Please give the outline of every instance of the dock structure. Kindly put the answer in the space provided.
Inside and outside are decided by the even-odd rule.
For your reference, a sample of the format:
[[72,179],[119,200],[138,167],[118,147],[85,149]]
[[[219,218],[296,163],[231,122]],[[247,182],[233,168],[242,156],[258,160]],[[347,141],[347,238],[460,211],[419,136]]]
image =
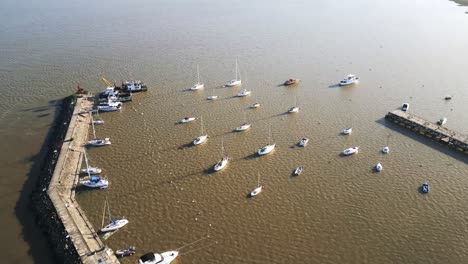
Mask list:
[[77,99],[72,117],[70,121],[65,139],[62,145],[55,169],[52,176],[48,190],[48,194],[70,238],[78,253],[82,263],[87,264],[93,264],[97,263],[106,264],[118,264],[119,262],[113,251],[104,244],[98,235],[75,199],[75,190],[78,183],[81,166],[83,159],[83,151],[87,139],[89,127],[91,120],[91,114],[90,110],[93,104],[89,97],[85,96]]
[[416,116],[407,112],[400,110],[395,110],[387,113],[385,117],[395,123],[405,127],[411,130],[448,146],[456,149],[468,155],[468,136],[456,132],[445,127]]

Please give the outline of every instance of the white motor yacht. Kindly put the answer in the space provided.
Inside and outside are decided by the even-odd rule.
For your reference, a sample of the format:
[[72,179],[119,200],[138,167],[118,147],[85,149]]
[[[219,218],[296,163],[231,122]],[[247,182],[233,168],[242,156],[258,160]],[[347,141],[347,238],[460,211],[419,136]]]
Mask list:
[[358,151],[359,147],[352,147],[350,148],[349,148],[343,151],[343,154],[346,155],[350,155],[358,153]]
[[245,89],[243,90],[236,94],[238,95],[235,96],[240,97],[244,97],[250,95],[252,92]]
[[251,124],[248,124],[246,123],[240,126],[235,128],[236,133],[237,132],[244,131],[250,128],[251,128]]
[[438,125],[444,125],[446,123],[447,119],[448,118],[442,117],[444,118],[439,119],[437,122]]
[[382,171],[383,167],[381,163],[379,163],[375,166],[375,170],[378,172]]
[[299,107],[295,106],[293,107],[292,107],[288,109],[288,113],[295,113],[299,112]]
[[343,136],[344,135],[347,135],[352,133],[352,128],[348,128],[342,131]]
[[104,189],[108,187],[108,180],[105,179],[100,177],[93,176],[86,180],[82,180],[80,183],[85,186],[87,187],[94,188]]
[[94,139],[87,142],[87,145],[96,146],[102,146],[111,145],[111,142],[109,138],[105,138],[103,139]]
[[354,76],[356,75],[350,74],[346,76],[346,78],[341,81],[340,81],[339,85],[342,86],[350,85],[351,84],[356,83],[359,79],[359,77]]
[[276,144],[270,144],[266,145],[258,150],[258,155],[265,155],[271,153],[275,148]]
[[166,251],[168,252],[159,253],[155,253],[151,252],[144,255],[139,258],[138,263],[139,264],[169,264],[176,259],[179,253],[178,251]]
[[408,103],[404,103],[401,108],[401,110],[406,112],[406,110],[407,112],[409,108],[409,104]]
[[181,121],[180,119],[180,123],[186,123],[194,121],[196,118],[194,117],[187,117],[183,118]]
[[382,151],[384,154],[390,153],[389,152],[390,150],[388,146],[387,146],[383,148]]
[[110,223],[100,230],[100,231],[104,233],[104,232],[108,232],[116,230],[121,228],[130,222],[127,219],[123,218],[122,218],[111,219]]
[[297,144],[302,147],[308,146],[307,145],[309,141],[309,138],[305,138],[301,139],[301,141]]

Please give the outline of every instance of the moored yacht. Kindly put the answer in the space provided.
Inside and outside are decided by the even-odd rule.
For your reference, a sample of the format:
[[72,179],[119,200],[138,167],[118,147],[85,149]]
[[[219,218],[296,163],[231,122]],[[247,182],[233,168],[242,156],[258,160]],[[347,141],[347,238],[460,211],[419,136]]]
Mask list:
[[110,223],[100,230],[100,231],[104,233],[104,232],[108,232],[116,230],[121,228],[130,222],[127,219],[123,218],[122,218],[111,219]]
[[97,138],[92,140],[91,140],[87,142],[87,145],[96,146],[102,146],[111,145],[111,143],[110,138],[99,139]]
[[303,166],[298,166],[300,167],[297,167],[293,173],[294,176],[298,176],[302,173],[303,169]]
[[237,86],[237,85],[241,85],[242,81],[241,82],[240,74],[238,72],[238,67],[237,58],[236,61],[236,69],[235,67],[236,72],[235,79],[232,80],[225,84],[227,85],[224,86],[230,87]]
[[245,123],[240,126],[235,128],[236,133],[237,132],[244,131],[250,128],[251,128],[251,124]]
[[350,155],[358,153],[359,147],[350,147],[352,148],[345,149],[343,152],[344,155]]
[[406,110],[407,112],[409,108],[409,104],[407,103],[403,103],[402,107],[401,105],[401,110],[406,112]]
[[301,80],[293,78],[292,78],[289,79],[284,82],[284,84],[285,86],[292,85],[297,83]]
[[264,186],[262,185],[260,186],[259,186],[253,190],[251,191],[250,196],[253,197],[259,194],[264,188]]
[[295,113],[299,112],[299,107],[295,106],[292,107],[288,109],[288,113]]
[[309,141],[309,138],[305,138],[301,139],[301,141],[297,144],[302,147],[308,146],[307,145]]
[[119,257],[131,256],[136,253],[136,249],[135,246],[132,246],[127,248],[121,249],[119,249],[115,251],[116,256]]
[[99,111],[108,112],[120,110],[122,107],[122,103],[120,102],[113,102],[109,101],[107,105],[99,105],[98,108]]
[[203,120],[202,115],[201,117],[201,136],[197,137],[193,142],[193,145],[199,145],[206,141],[208,136],[208,135],[204,133]]
[[267,145],[266,145],[258,150],[258,155],[265,155],[271,153],[274,149],[276,145],[277,144],[269,144]]
[[204,88],[204,84],[200,82],[199,67],[197,64],[197,83],[193,85],[190,89],[191,90],[199,90]]
[[440,118],[437,122],[438,125],[444,125],[446,123],[447,119],[448,118],[442,117],[444,118]]
[[381,172],[383,168],[382,164],[380,163],[379,163],[375,166],[375,170],[378,172]]
[[354,76],[356,75],[350,74],[346,76],[346,78],[341,81],[340,81],[339,85],[342,86],[349,85],[355,83],[359,80],[359,77]]
[[151,252],[144,255],[139,258],[138,263],[139,264],[169,264],[176,259],[179,253],[178,251],[166,251],[168,252],[159,253],[155,253]]
[[102,172],[102,169],[95,167],[87,167],[89,168],[85,168],[81,170],[81,173],[94,175],[99,174]]
[[210,95],[212,96],[208,96],[207,99],[208,100],[215,100],[219,97],[216,95]]
[[215,164],[213,168],[215,171],[219,171],[223,169],[227,166],[229,159],[227,156],[225,156]]
[[249,95],[253,92],[246,90],[248,89],[245,89],[243,90],[239,92],[238,92],[236,96],[239,97],[244,97]]
[[180,123],[186,123],[194,121],[196,118],[194,117],[187,117],[183,118],[181,121],[180,119]]
[[350,128],[352,127],[348,128],[342,131],[343,136],[344,135],[347,135],[352,133],[352,128]]
[[249,106],[251,108],[258,108],[262,105],[261,104],[257,102]]
[[100,177],[95,176],[91,176],[89,179],[83,180],[80,183],[83,185],[87,187],[94,188],[104,189],[108,187],[108,180]]
[[430,188],[429,189],[429,184],[426,182],[424,182],[421,187],[421,191],[424,193],[428,193]]
[[389,152],[390,150],[388,146],[387,146],[383,148],[382,151],[384,154],[390,153]]

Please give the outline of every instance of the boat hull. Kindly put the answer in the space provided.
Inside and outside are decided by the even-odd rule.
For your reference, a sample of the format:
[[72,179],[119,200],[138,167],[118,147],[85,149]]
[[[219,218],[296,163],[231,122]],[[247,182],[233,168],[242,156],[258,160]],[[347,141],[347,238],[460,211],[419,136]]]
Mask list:
[[193,145],[199,145],[203,143],[207,140],[207,135],[203,135],[199,137],[193,141]]
[[265,155],[271,153],[275,148],[275,144],[271,144],[273,145],[267,145],[257,151],[258,155]]

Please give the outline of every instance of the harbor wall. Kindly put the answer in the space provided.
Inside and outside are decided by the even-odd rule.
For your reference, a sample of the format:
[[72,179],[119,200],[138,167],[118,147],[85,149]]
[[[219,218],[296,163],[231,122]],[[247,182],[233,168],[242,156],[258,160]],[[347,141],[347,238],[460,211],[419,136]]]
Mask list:
[[54,253],[54,257],[57,263],[81,263],[79,256],[63,224],[58,216],[57,212],[50,198],[46,192],[55,169],[56,164],[61,151],[61,147],[65,139],[71,118],[73,114],[76,101],[76,96],[69,96],[59,101],[57,105],[56,115],[53,122],[48,135],[41,149],[45,154],[40,167],[39,176],[35,188],[31,194],[31,198],[32,210],[36,224],[47,237],[50,246]]

